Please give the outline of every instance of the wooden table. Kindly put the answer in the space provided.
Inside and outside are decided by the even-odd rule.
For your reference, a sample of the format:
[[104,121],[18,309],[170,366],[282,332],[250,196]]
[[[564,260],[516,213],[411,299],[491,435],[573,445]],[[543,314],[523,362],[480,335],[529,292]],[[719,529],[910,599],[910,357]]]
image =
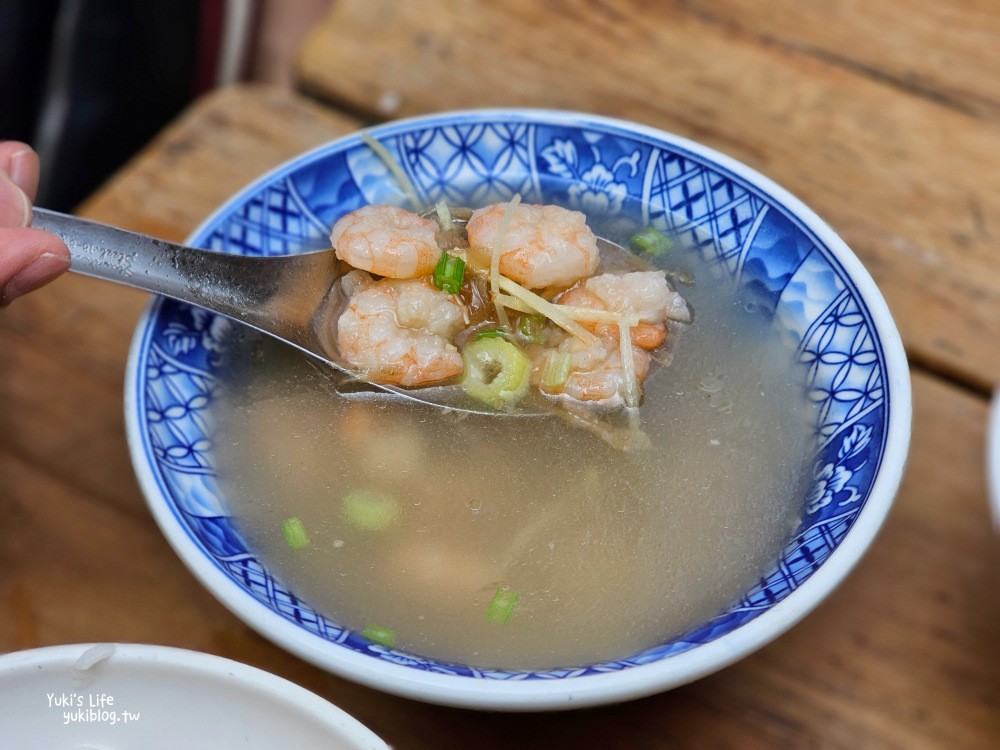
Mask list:
[[693,137],[760,169],[805,200],[840,232],[871,271],[889,300],[911,359],[915,406],[911,459],[895,507],[870,553],[832,596],[791,632],[733,667],[668,693],[625,704],[570,713],[509,716],[430,706],[382,694],[326,674],[270,644],[241,623],[196,582],[165,542],[145,508],[127,457],[121,407],[124,361],[144,295],[70,275],[0,313],[0,651],[83,641],[132,641],[173,645],[227,656],[280,674],[330,699],[398,748],[611,747],[975,748],[1000,746],[1000,542],[991,530],[985,492],[983,439],[989,391],[1000,375],[1000,69],[1000,14],[992,0],[937,4],[916,0],[815,3],[687,0],[683,2],[452,1],[426,6],[382,0],[338,0],[304,46],[298,64],[301,87],[314,100],[258,86],[225,90],[199,102],[80,209],[90,217],[180,240],[217,204],[256,175],[291,155],[370,121],[442,109],[491,105],[557,106],[624,117]]

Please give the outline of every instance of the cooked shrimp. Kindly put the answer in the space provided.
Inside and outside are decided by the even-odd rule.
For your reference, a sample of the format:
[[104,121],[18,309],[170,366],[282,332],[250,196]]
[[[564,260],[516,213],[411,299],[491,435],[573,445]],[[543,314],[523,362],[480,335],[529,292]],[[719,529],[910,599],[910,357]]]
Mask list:
[[438,224],[403,209],[388,205],[368,205],[351,212],[337,221],[332,228],[330,239],[338,258],[356,268],[381,276],[397,279],[417,278],[432,272],[442,253],[437,243]]
[[[619,274],[605,274],[593,277],[559,295],[554,301],[564,305],[588,309],[605,310],[618,314],[627,314],[639,317],[639,323],[630,328],[631,339],[634,344],[648,350],[654,349],[663,343],[667,335],[666,320],[671,319],[682,319],[689,315],[684,299],[669,287],[664,271],[650,271]],[[618,327],[612,323],[581,323],[589,330],[604,338],[618,338]]]
[[[501,239],[499,269],[501,274],[528,288],[565,287],[594,273],[599,262],[596,238],[586,223],[584,214],[556,206],[521,204],[514,207],[505,233]],[[502,203],[475,210],[467,225],[471,259],[488,268],[500,225],[509,204]]]
[[[569,337],[554,350],[559,353],[570,354],[570,370],[566,382],[560,386],[546,391],[555,394],[562,394],[578,401],[600,402],[617,401],[623,398],[629,386],[618,342],[603,337],[595,344],[587,346],[575,338]],[[643,348],[633,345],[632,350],[636,381],[641,384],[648,373],[651,357]],[[536,381],[540,379],[543,365],[539,364],[533,372]]]
[[378,281],[359,282],[359,277],[367,276],[359,271],[345,275],[344,289],[351,291],[347,307],[338,320],[338,349],[347,362],[375,382],[405,386],[425,385],[460,375],[463,370],[462,356],[450,341],[464,325],[468,311],[458,297],[439,291],[425,278],[404,280],[383,279]]
[[[652,323],[641,321],[636,325],[629,328],[632,343],[644,349],[651,350],[662,344],[666,340],[667,330],[663,323]],[[563,305],[581,308],[599,310],[609,310],[608,306],[601,298],[580,286],[575,286],[557,297],[555,301]],[[619,335],[619,330],[617,324],[611,323],[580,322],[582,326],[604,339],[616,339]],[[632,312],[630,311],[615,311],[619,312]]]
[[620,274],[604,274],[587,279],[584,285],[587,291],[593,294],[603,302],[608,310],[617,313],[626,313],[638,315],[643,323],[661,324],[668,320],[685,320],[690,316],[686,301],[669,286],[664,271],[644,271]]

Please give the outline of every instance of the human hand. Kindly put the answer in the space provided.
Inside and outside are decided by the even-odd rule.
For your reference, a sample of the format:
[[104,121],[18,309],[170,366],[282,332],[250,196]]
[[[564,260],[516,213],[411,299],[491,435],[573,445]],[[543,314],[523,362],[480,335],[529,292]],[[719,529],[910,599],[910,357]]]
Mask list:
[[30,228],[32,203],[37,190],[39,175],[39,160],[34,151],[26,144],[14,141],[0,141],[0,307],[54,279],[69,268],[70,256],[67,247],[59,238],[45,231]]

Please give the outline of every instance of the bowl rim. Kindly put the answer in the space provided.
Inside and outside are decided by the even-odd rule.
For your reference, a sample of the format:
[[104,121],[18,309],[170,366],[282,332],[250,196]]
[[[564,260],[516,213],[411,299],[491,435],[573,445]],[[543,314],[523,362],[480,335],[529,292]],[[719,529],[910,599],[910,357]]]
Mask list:
[[[486,108],[440,112],[396,120],[364,129],[374,137],[385,137],[433,124],[509,121],[571,127],[595,127],[621,131],[631,136],[684,149],[711,164],[719,165],[753,186],[781,206],[811,232],[840,265],[866,309],[883,352],[888,419],[881,463],[868,497],[851,528],[832,553],[795,591],[750,621],[713,640],[653,662],[611,672],[552,680],[487,680],[421,671],[338,647],[285,621],[281,616],[237,587],[193,544],[161,493],[161,486],[147,464],[137,400],[138,368],[159,299],[149,301],[135,329],[127,364],[125,402],[127,441],[141,489],[158,525],[178,555],[201,582],[228,609],[268,639],[318,667],[367,686],[422,701],[467,708],[531,711],[590,706],[642,697],[677,687],[724,668],[761,648],[792,627],[817,606],[855,567],[881,528],[901,482],[909,446],[912,408],[908,366],[902,342],[883,296],[858,258],[833,229],[793,194],[756,170],[714,149],[660,129],[615,118],[572,111],[537,108]],[[360,130],[321,144],[287,160],[243,187],[215,210],[190,234],[192,239],[252,193],[321,154],[346,149],[359,140]]]
[[175,669],[194,680],[214,680],[236,686],[239,691],[265,696],[269,701],[282,704],[308,716],[311,721],[330,732],[349,739],[359,747],[366,747],[372,750],[388,750],[388,745],[368,728],[342,709],[318,695],[287,679],[259,668],[221,656],[183,648],[152,644],[122,643],[95,643],[46,646],[0,654],[0,685],[6,679],[27,671],[50,669],[71,670],[87,651],[96,647],[111,647],[114,651],[107,657],[114,661],[114,668],[120,670],[149,669]]

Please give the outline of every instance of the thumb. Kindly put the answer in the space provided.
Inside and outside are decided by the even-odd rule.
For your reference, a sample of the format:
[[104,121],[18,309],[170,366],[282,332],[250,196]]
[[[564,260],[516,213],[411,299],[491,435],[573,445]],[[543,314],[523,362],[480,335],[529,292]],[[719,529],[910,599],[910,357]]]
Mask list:
[[70,253],[62,240],[47,232],[30,228],[0,228],[0,308],[14,299],[38,288],[65,272],[71,265]]

